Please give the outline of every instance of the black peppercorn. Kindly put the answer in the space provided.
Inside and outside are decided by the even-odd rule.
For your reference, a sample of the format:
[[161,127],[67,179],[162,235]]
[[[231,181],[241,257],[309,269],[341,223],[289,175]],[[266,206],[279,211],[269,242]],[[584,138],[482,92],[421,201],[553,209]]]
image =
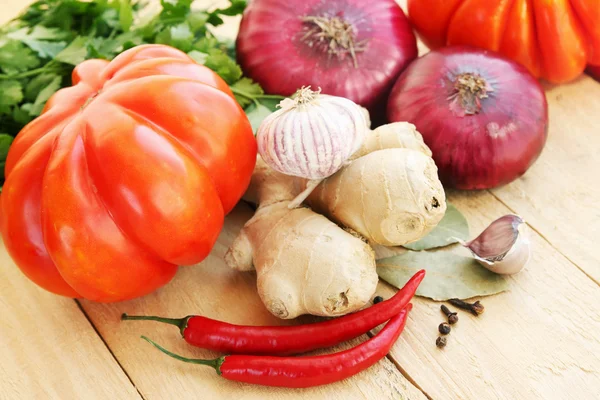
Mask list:
[[451,329],[450,325],[449,324],[444,322],[439,325],[438,329],[441,334],[446,335],[450,333]]
[[447,342],[447,338],[445,337],[438,337],[436,340],[436,345],[438,348],[442,348],[446,346]]
[[452,325],[453,324],[455,324],[458,320],[458,316],[456,312],[453,312],[449,310],[446,306],[442,304],[441,307],[441,311],[446,315],[448,319],[448,323]]

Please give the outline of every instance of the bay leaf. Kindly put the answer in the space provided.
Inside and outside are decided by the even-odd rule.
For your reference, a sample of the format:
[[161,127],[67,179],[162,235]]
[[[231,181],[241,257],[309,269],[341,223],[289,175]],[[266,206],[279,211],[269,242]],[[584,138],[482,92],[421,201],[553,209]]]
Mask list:
[[465,241],[469,239],[469,228],[467,220],[459,210],[451,204],[447,202],[447,209],[444,216],[437,226],[425,237],[415,242],[401,246],[408,249],[417,251],[430,249],[447,246],[451,244],[456,243],[460,240]]
[[504,291],[508,288],[508,280],[503,276],[494,273],[481,266],[474,259],[447,252],[427,252],[423,251],[417,252],[408,251],[404,254],[377,260],[377,273],[381,278],[397,288],[402,288],[407,281],[420,269],[426,269],[426,277],[417,290],[416,295],[441,301],[453,298],[465,299],[477,296],[482,296],[494,294]]

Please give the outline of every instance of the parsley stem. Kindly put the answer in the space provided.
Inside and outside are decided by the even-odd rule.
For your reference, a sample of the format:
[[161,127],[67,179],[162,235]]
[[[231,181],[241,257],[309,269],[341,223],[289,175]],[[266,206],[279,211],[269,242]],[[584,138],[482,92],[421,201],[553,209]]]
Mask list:
[[277,99],[282,100],[285,98],[282,96],[278,95],[258,94],[254,95],[234,87],[230,86],[230,88],[234,94],[242,96],[254,101],[257,99],[262,99],[260,98],[269,99]]
[[161,23],[161,24],[166,25],[183,22],[186,20],[184,17],[172,17],[170,18],[164,18],[157,21]]
[[11,75],[5,74],[0,74],[0,80],[15,79],[21,79],[27,77],[37,75],[46,72],[51,72],[57,69],[53,65],[53,61],[50,61],[45,65],[39,68],[38,68],[20,73]]

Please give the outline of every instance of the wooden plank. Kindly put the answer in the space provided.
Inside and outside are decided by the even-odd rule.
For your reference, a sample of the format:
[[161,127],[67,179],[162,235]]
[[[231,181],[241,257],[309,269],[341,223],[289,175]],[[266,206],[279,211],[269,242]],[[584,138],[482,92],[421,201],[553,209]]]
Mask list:
[[[600,390],[600,327],[600,288],[535,232],[531,232],[534,256],[524,271],[510,278],[510,289],[505,293],[480,299],[487,309],[479,318],[459,311],[459,322],[453,326],[446,349],[440,351],[435,345],[438,324],[445,320],[439,308],[440,303],[420,298],[414,300],[415,307],[405,333],[393,348],[391,354],[392,358],[400,367],[431,398],[468,399],[539,399],[560,398],[587,399],[596,398]],[[473,237],[477,234],[492,220],[510,211],[487,192],[474,193],[451,193],[450,200],[467,215]],[[377,291],[387,297],[394,292],[388,285],[381,283]],[[394,251],[378,249],[381,256],[390,255]],[[465,249],[456,248],[447,250],[460,251]]]
[[597,250],[597,240],[600,235],[600,158],[600,137],[598,131],[600,124],[600,84],[589,77],[585,76],[570,84],[553,87],[548,86],[547,94],[550,116],[550,127],[548,141],[540,158],[532,168],[520,179],[507,186],[493,190],[493,194],[515,212],[525,216],[529,224],[551,242],[553,246],[600,284],[600,254]]
[[[600,84],[584,74],[572,83],[560,85],[545,84],[550,119],[548,140],[541,156],[524,176],[510,184],[490,191],[512,211],[525,217],[528,223],[544,237],[559,251],[600,285],[600,252],[596,251],[596,239],[600,233],[600,187],[598,173],[600,166],[600,137],[597,133],[600,122]],[[419,53],[424,54],[429,50],[419,40]],[[407,0],[397,0],[398,4],[406,11]]]
[[[596,118],[592,111],[597,105],[597,89],[586,77],[573,84],[552,89],[548,92],[552,122],[548,146],[539,161],[524,177],[513,184],[493,192],[498,198],[525,217],[551,244],[534,234],[535,257],[527,270],[512,279],[510,292],[484,299],[487,313],[477,319],[464,313],[449,338],[449,345],[443,352],[434,347],[437,325],[442,319],[437,303],[418,299],[405,333],[392,352],[393,360],[433,398],[592,398],[600,391],[598,365],[598,331],[600,320],[597,308],[599,296],[597,287],[554,249],[560,251],[597,279],[598,256],[594,254],[591,241],[598,228],[598,206],[593,200],[599,198],[593,174],[598,164],[593,158],[600,142],[590,134]],[[224,397],[275,398],[360,398],[369,397],[422,398],[421,393],[399,376],[389,361],[381,362],[371,370],[341,384],[305,391],[274,390],[222,381],[210,371],[169,360],[136,337],[144,332],[171,348],[189,355],[214,356],[208,352],[192,351],[180,341],[174,328],[144,323],[118,324],[120,311],[182,315],[195,312],[240,323],[264,324],[277,322],[262,307],[254,289],[254,279],[251,274],[239,274],[225,269],[220,260],[233,231],[227,231],[212,256],[199,267],[183,270],[172,284],[152,296],[115,306],[83,303],[92,319],[146,398],[220,398]],[[466,213],[474,231],[481,229],[492,219],[509,211],[487,194],[453,195],[452,199]],[[569,210],[579,210],[583,203],[586,211],[573,215]],[[64,382],[50,383],[51,388],[62,388]],[[238,308],[227,298],[234,298],[242,304]],[[381,285],[381,293],[391,293],[389,287]],[[19,0],[8,0],[9,4],[23,5]],[[18,293],[10,293],[6,298],[17,298]],[[39,352],[49,350],[41,345]],[[67,336],[63,330],[58,335]]]
[[[322,399],[353,399],[366,398],[391,399],[425,399],[424,395],[404,378],[389,359],[384,359],[368,370],[348,380],[331,385],[301,390],[270,388],[231,382],[219,377],[210,368],[187,364],[169,358],[140,339],[140,335],[146,335],[172,350],[191,357],[214,358],[219,355],[210,351],[193,348],[185,343],[175,327],[151,322],[119,322],[122,313],[180,317],[190,314],[196,314],[240,324],[265,325],[298,323],[307,320],[282,321],[269,314],[258,297],[254,273],[241,273],[230,269],[224,264],[223,256],[227,248],[243,224],[252,214],[247,206],[240,205],[228,218],[226,226],[210,256],[198,266],[181,268],[173,282],[155,293],[143,298],[117,304],[100,304],[84,301],[82,305],[106,342],[130,376],[145,399],[178,399],[191,398],[222,399],[290,399],[299,398]],[[355,340],[351,345],[367,339],[366,335],[359,340]],[[328,351],[339,351],[349,345]]]
[[56,296],[38,288],[24,276],[14,264],[0,241],[0,313],[2,320],[0,327],[0,399],[57,399],[64,400],[89,399],[141,399],[135,388],[79,308],[73,300]]
[[[600,328],[600,311],[597,306],[600,296],[599,288],[589,277],[600,283],[600,257],[595,250],[594,240],[600,229],[600,191],[596,172],[600,167],[600,160],[595,156],[600,150],[600,139],[593,133],[600,118],[594,110],[600,109],[600,85],[584,75],[574,83],[554,87],[546,85],[550,114],[550,126],[548,143],[540,159],[524,176],[511,184],[489,192],[471,193],[451,193],[450,198],[467,216],[474,236],[492,220],[511,211],[522,214],[533,229],[534,256],[526,270],[511,278],[511,291],[484,299],[487,313],[477,319],[462,312],[460,324],[454,327],[446,350],[440,351],[433,345],[437,336],[437,326],[443,319],[437,303],[423,299],[415,299],[414,324],[407,325],[408,330],[398,344],[409,343],[409,354],[394,346],[390,355],[400,369],[426,393],[434,398],[480,399],[485,398],[595,398],[600,391],[600,374],[599,361],[600,339],[591,333]],[[389,295],[394,291],[382,282],[378,290]],[[424,54],[428,49],[419,42],[420,53]],[[399,4],[406,10],[406,0],[399,0]]]
[[[212,371],[172,361],[139,339],[139,332],[145,332],[158,341],[180,352],[200,357],[215,356],[205,351],[191,351],[178,337],[177,331],[164,326],[146,324],[119,324],[119,317],[122,312],[179,315],[198,313],[239,323],[256,324],[272,324],[291,323],[278,320],[267,312],[257,296],[255,277],[251,274],[240,274],[227,268],[222,259],[225,250],[250,214],[248,208],[229,218],[229,222],[212,254],[200,267],[182,269],[173,283],[154,294],[131,302],[110,305],[96,304],[84,301],[83,306],[111,349],[130,375],[146,399],[185,398],[259,398],[276,398],[287,399],[308,396],[312,398],[343,399],[364,398],[374,395],[380,398],[401,399],[426,399],[422,393],[402,377],[392,362],[385,358],[370,370],[344,382],[326,387],[295,391],[271,389],[225,381]],[[106,390],[111,396],[96,395],[92,390],[84,398],[128,398],[119,392],[119,386],[110,381],[102,381],[98,390]],[[7,20],[24,5],[20,0],[9,0],[8,4],[3,4],[3,18]],[[63,382],[42,382],[42,386],[61,394],[66,388]],[[232,36],[236,29],[237,20],[232,19],[228,25],[219,29],[220,34]],[[56,328],[53,332],[68,340],[69,334]],[[69,379],[69,375],[58,369],[58,378]],[[69,300],[60,300],[48,294],[53,301],[61,301],[73,305]],[[76,325],[68,324],[65,328],[77,329]],[[31,290],[37,290],[28,282]],[[358,344],[358,340],[346,346]],[[81,315],[75,307],[74,312]],[[366,335],[361,340],[369,339]],[[4,251],[1,256],[7,257]],[[18,298],[13,295],[7,298]]]

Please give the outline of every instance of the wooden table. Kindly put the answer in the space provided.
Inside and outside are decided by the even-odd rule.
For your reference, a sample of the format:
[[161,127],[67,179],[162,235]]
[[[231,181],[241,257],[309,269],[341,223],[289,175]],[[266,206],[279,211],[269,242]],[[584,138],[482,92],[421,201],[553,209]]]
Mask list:
[[[252,211],[240,204],[230,216],[212,254],[199,266],[182,268],[170,285],[144,298],[117,304],[100,304],[57,297],[37,288],[18,271],[2,246],[0,252],[0,399],[272,399],[479,399],[600,399],[600,254],[598,242],[600,234],[600,85],[585,75],[569,85],[546,88],[551,118],[549,139],[541,158],[524,177],[503,188],[475,193],[449,193],[450,200],[467,215],[473,234],[481,230],[491,220],[510,212],[524,216],[532,230],[534,255],[526,270],[511,278],[509,291],[485,299],[486,313],[477,318],[462,313],[443,352],[435,347],[436,327],[442,320],[438,303],[418,298],[405,331],[388,356],[372,368],[352,378],[333,385],[305,390],[271,389],[224,381],[211,370],[169,359],[138,338],[144,333],[179,353],[199,357],[214,357],[211,352],[188,348],[173,327],[149,323],[119,323],[120,313],[180,316],[196,313],[241,324],[282,324],[265,310],[256,292],[254,274],[234,272],[226,267],[221,257]],[[1,0],[0,20],[8,20],[24,6],[25,0]],[[238,20],[231,20],[222,31],[233,36]],[[393,292],[390,286],[381,283],[377,293],[387,296]]]

